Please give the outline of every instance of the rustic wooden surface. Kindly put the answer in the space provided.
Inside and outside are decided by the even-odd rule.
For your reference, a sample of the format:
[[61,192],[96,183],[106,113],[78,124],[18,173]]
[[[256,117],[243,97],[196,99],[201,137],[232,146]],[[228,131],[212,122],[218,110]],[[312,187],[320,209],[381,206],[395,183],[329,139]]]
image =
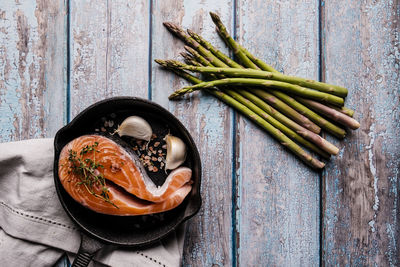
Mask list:
[[[232,209],[231,184],[232,162],[232,112],[225,106],[210,96],[202,95],[196,95],[185,101],[168,101],[168,95],[175,89],[183,86],[187,83],[159,67],[157,63],[153,63],[151,89],[152,99],[172,111],[186,126],[198,145],[203,167],[202,188],[202,208],[196,217],[188,222],[184,251],[184,259],[183,264],[189,266],[210,266],[214,264],[221,266],[229,265],[232,261],[231,217]],[[214,6],[217,11],[222,13],[227,20],[227,26],[231,24],[232,6],[226,0],[214,5],[212,0],[204,1],[155,1],[152,7],[152,40],[153,46],[152,59],[161,58],[172,58],[181,59],[179,53],[183,51],[183,43],[171,35],[161,23],[165,21],[171,21],[198,32],[215,44],[223,45],[215,33],[207,11],[209,6]],[[167,44],[168,49],[162,49],[156,44]]]
[[65,74],[66,69],[65,62],[66,49],[65,44],[65,10],[64,1],[28,1],[17,3],[10,1],[4,1],[0,6],[0,134],[1,140],[6,141],[48,136],[53,136],[58,129],[66,122],[66,116],[65,103],[66,99]]
[[[173,112],[188,128],[198,145],[203,163],[202,208],[199,214],[188,222],[183,261],[183,266],[396,266],[400,265],[399,206],[400,131],[399,90],[400,85],[399,68],[400,61],[399,40],[400,6],[398,1],[289,0],[279,1],[219,1],[203,0],[133,1],[42,1],[6,1],[0,5],[0,141],[52,136],[64,124],[93,102],[111,96],[126,95],[150,98]],[[339,156],[332,159],[322,173],[314,172],[296,159],[257,127],[210,96],[197,94],[180,102],[167,101],[167,94],[187,83],[158,67],[152,60],[156,58],[179,58],[183,45],[162,26],[162,21],[173,21],[196,31],[227,52],[226,48],[217,35],[208,14],[209,10],[218,12],[230,31],[250,50],[283,72],[343,85],[351,89],[346,104],[357,111],[355,117],[361,121],[361,129],[349,133],[343,142],[327,136],[342,148]]]
[[[237,261],[240,266],[256,266],[262,262],[266,266],[292,266],[296,265],[305,266],[317,266],[319,261],[319,174],[309,168],[304,168],[304,164],[286,150],[277,142],[253,124],[246,119],[239,117],[238,128],[239,141],[238,152],[238,209],[237,216],[238,226]],[[268,60],[279,70],[285,73],[318,79],[318,2],[310,0],[304,1],[291,0],[282,2],[268,1],[238,1],[237,14],[237,39],[261,58]],[[261,27],[259,18],[263,18]]]
[[341,84],[350,89],[347,105],[358,110],[356,116],[360,121],[361,127],[358,131],[352,132],[340,144],[343,148],[339,156],[330,162],[323,174],[324,185],[322,189],[323,203],[322,209],[323,213],[323,260],[327,265],[354,266],[400,266],[400,207],[399,202],[400,134],[399,121],[400,117],[399,96],[400,81],[399,72],[400,55],[399,48],[399,18],[400,6],[398,1],[350,1],[345,5],[341,5],[341,1],[326,1],[323,7],[323,18],[324,22],[322,30],[324,34],[323,60],[324,79],[331,82]]

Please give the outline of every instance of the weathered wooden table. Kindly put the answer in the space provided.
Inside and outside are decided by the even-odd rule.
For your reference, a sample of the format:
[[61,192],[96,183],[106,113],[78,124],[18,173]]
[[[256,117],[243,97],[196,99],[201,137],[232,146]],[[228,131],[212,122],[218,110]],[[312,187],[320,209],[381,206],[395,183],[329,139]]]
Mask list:
[[[399,1],[379,0],[319,0],[246,1],[176,0],[160,1],[136,0],[102,1],[56,0],[18,1],[2,0],[0,6],[0,140],[4,141],[53,136],[58,129],[93,102],[112,96],[127,95],[152,99],[176,114],[190,131],[198,145],[203,163],[202,195],[204,202],[200,213],[188,223],[184,256],[184,266],[314,266],[318,265],[363,266],[400,266],[400,203],[399,199],[400,135],[399,18],[400,6]],[[207,11],[217,11],[239,41],[251,51],[285,73],[326,81],[350,88],[346,104],[357,111],[355,116],[361,123],[361,129],[349,133],[344,141],[327,137],[341,148],[340,154],[329,162],[322,173],[312,171],[256,126],[213,98],[205,95],[194,95],[190,101],[170,102],[166,96],[187,83],[160,68],[152,60],[158,58],[177,58],[184,45],[162,26],[163,21],[173,21],[200,33],[223,50],[228,51],[215,32]]]

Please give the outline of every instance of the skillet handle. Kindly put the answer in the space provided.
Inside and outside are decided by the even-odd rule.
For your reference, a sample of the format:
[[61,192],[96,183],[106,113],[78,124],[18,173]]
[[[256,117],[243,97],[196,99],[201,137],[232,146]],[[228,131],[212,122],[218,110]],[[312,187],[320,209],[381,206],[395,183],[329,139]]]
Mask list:
[[81,234],[81,242],[79,250],[74,261],[72,265],[72,267],[84,267],[88,266],[88,265],[92,259],[95,253],[103,247],[103,243],[100,242],[83,234]]

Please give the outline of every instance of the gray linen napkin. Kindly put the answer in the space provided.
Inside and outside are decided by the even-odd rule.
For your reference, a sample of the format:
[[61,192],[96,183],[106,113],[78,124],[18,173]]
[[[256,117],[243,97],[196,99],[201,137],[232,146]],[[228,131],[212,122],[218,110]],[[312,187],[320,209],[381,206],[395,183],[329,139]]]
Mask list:
[[[66,251],[70,256],[77,252],[80,244],[80,234],[77,228],[64,211],[60,203],[55,190],[53,178],[53,139],[34,139],[0,144],[0,258],[1,266],[52,266]],[[178,230],[151,248],[139,251],[131,249],[107,247],[98,252],[92,265],[97,266],[179,266],[182,256],[184,229],[182,225]]]

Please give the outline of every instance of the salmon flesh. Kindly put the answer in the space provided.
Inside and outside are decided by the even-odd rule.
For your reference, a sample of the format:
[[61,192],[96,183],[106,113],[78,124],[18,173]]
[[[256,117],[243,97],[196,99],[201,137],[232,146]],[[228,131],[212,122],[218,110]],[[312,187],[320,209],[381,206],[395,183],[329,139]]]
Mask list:
[[113,215],[142,215],[168,211],[180,205],[191,190],[191,180],[192,172],[190,168],[180,167],[170,173],[162,186],[156,186],[147,174],[137,155],[111,139],[100,135],[84,135],[69,142],[61,151],[59,161],[59,178],[64,188],[73,199],[89,209],[101,213]]

